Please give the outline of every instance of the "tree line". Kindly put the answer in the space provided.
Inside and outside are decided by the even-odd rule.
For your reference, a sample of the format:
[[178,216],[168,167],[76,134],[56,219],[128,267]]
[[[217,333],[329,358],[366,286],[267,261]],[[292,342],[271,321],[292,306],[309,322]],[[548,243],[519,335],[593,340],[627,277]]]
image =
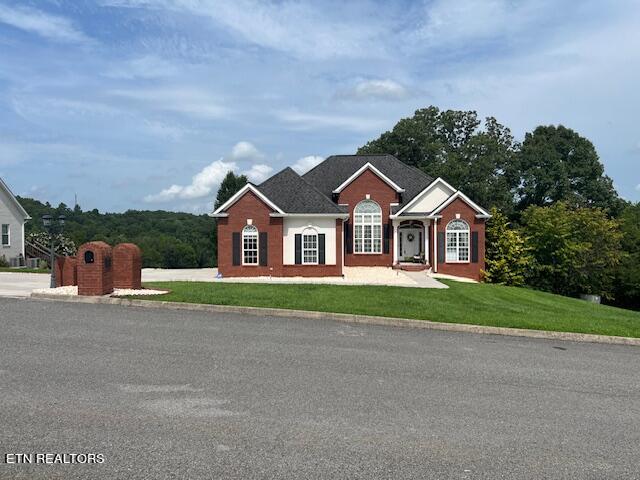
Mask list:
[[490,116],[482,122],[474,111],[441,110],[432,106],[416,111],[412,117],[402,119],[390,130],[359,148],[358,153],[388,153],[434,177],[442,177],[483,206],[492,210],[493,218],[487,223],[486,281],[529,287],[564,295],[595,294],[603,296],[607,302],[627,307],[640,308],[640,203],[633,204],[619,198],[592,142],[565,126],[539,126],[525,135],[523,142],[516,141],[508,128]]
[[130,210],[123,213],[101,213],[96,209],[84,211],[78,206],[72,209],[62,203],[56,207],[33,199],[17,197],[32,219],[24,225],[26,238],[37,234],[41,239],[44,232],[41,219],[42,215],[49,214],[56,218],[60,215],[65,215],[64,236],[78,246],[89,241],[101,240],[113,245],[118,243],[129,242],[137,244],[143,252],[143,266],[158,268],[190,268],[213,267],[217,264],[216,253],[217,240],[214,220],[210,216],[166,211],[142,211]]

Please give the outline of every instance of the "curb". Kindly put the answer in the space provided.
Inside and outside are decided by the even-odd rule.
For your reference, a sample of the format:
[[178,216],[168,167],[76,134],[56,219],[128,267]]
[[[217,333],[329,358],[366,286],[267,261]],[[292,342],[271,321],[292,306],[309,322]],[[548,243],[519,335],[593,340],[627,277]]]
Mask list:
[[352,314],[242,306],[233,306],[145,300],[99,296],[54,295],[42,293],[32,293],[30,298],[40,300],[60,301],[73,303],[117,305],[150,308],[217,313],[233,313],[257,316],[271,316],[288,318],[319,319],[361,324],[447,331],[520,337],[588,343],[640,346],[640,338],[613,336],[567,332],[548,331],[451,323]]

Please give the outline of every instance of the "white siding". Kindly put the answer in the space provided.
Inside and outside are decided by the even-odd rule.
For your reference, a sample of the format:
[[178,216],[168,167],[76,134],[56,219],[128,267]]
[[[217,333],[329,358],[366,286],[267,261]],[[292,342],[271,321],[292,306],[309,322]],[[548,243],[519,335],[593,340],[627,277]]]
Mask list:
[[336,232],[335,228],[336,222],[336,218],[310,217],[285,217],[283,223],[283,262],[286,266],[295,264],[295,234],[301,234],[307,228],[312,227],[320,234],[325,234],[325,265],[336,265]]
[[432,211],[441,204],[455,192],[439,182],[429,190],[421,195],[417,201],[408,209],[404,211],[408,213],[415,212],[430,212]]
[[10,246],[3,246],[0,242],[0,257],[4,256],[7,261],[24,253],[24,248],[23,225],[24,224],[23,215],[18,211],[13,202],[4,190],[0,186],[0,225],[8,223],[10,231]]

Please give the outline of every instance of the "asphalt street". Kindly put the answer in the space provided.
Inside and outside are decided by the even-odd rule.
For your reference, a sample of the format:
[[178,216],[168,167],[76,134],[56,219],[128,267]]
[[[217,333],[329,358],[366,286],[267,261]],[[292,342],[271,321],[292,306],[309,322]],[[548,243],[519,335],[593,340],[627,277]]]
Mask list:
[[[355,325],[327,321],[270,318],[0,298],[0,478],[257,478],[442,479],[621,479],[640,478],[640,348]],[[102,464],[7,464],[7,453],[93,453],[105,456]]]

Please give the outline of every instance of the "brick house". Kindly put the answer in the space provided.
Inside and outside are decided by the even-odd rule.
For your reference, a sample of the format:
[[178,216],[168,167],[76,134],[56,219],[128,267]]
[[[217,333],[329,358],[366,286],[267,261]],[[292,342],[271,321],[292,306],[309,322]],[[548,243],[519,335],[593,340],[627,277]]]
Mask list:
[[479,280],[484,267],[485,223],[490,214],[441,178],[434,179],[417,169],[403,163],[391,155],[338,155],[330,157],[302,176],[288,167],[258,185],[247,184],[213,213],[218,225],[218,270],[224,277],[275,276],[341,276],[344,266],[379,266],[420,269]]

